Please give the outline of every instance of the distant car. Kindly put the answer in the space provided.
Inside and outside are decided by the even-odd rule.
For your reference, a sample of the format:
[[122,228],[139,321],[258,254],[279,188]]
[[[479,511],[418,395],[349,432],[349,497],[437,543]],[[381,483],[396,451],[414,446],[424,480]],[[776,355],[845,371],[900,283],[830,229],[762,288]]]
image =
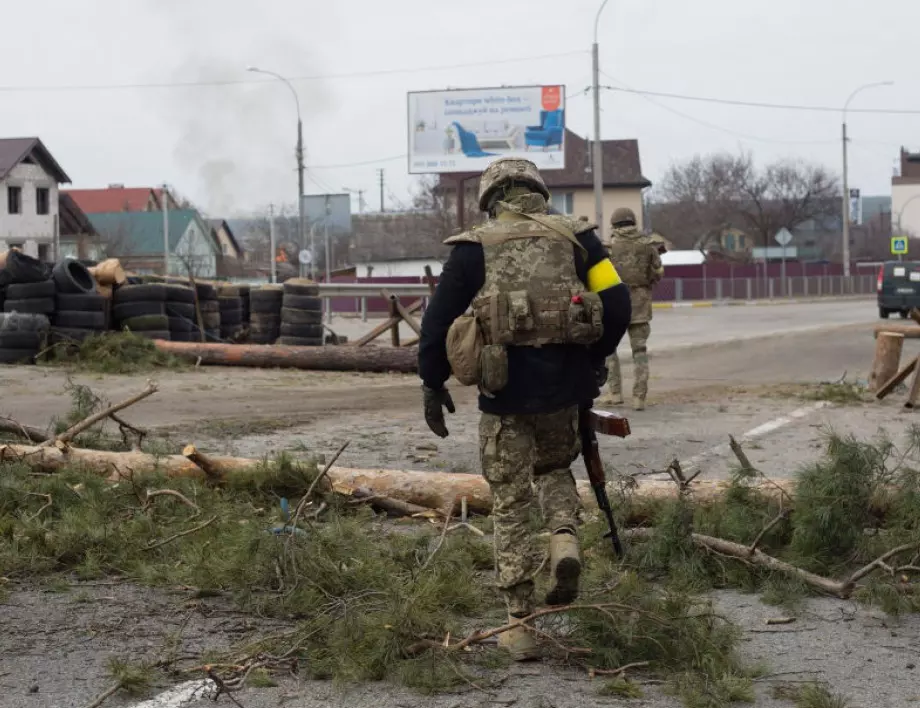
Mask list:
[[877,300],[880,317],[887,319],[891,313],[898,312],[902,318],[906,318],[911,308],[916,307],[920,308],[920,262],[910,261],[887,261],[879,269],[877,284]]

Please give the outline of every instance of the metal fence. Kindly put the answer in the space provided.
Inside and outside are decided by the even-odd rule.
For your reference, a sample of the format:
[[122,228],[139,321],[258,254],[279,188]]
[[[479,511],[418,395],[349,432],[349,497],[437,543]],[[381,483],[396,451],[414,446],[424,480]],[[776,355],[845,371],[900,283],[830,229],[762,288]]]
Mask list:
[[[813,275],[782,278],[665,278],[655,287],[653,300],[657,302],[728,301],[780,300],[786,298],[815,298],[839,296],[873,295],[876,291],[876,275],[871,275]],[[379,293],[383,289],[404,300],[404,305],[421,298],[426,307],[430,289],[425,283],[349,283],[335,282],[330,284],[319,284],[320,294],[326,300],[325,314],[359,316],[366,321],[369,315],[382,315],[388,312],[389,304]]]

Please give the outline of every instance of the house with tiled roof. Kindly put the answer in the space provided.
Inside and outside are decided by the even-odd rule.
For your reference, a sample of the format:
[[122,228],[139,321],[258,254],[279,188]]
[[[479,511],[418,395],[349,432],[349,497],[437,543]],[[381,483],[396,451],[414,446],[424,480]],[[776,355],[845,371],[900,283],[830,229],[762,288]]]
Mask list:
[[[145,212],[162,211],[164,192],[163,188],[141,187],[131,187],[127,188],[121,184],[112,184],[102,189],[69,189],[65,191],[85,214],[120,212]],[[169,209],[179,209],[180,206],[169,191],[165,190]]]
[[218,264],[221,254],[209,223],[194,209],[170,209],[165,212],[155,211],[121,211],[87,214],[89,220],[104,242],[105,256],[119,258],[126,269],[141,274],[163,274],[165,257],[168,247],[169,269],[168,274],[179,276],[192,275],[203,278],[215,278],[218,274]]
[[[630,207],[636,215],[640,229],[644,226],[644,209],[643,190],[651,186],[651,182],[642,175],[638,139],[602,140],[603,213],[606,224],[602,225],[601,234],[609,235],[609,218],[617,207]],[[551,193],[551,204],[561,212],[576,217],[584,216],[593,222],[595,210],[591,147],[591,142],[566,128],[564,142],[564,169],[541,169],[541,174]],[[478,195],[479,173],[439,174],[438,189],[453,200],[459,182],[463,182],[465,206],[477,203]]]
[[26,254],[46,262],[53,260],[57,236],[58,198],[60,184],[69,183],[70,179],[40,139],[36,137],[20,138],[0,138],[0,252],[16,246]]

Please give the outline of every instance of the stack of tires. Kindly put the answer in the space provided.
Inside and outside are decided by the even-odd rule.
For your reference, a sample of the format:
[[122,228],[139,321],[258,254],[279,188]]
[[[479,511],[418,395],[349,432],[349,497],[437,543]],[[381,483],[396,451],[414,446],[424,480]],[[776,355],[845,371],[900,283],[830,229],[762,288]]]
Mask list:
[[222,287],[219,291],[220,335],[222,340],[233,342],[239,339],[243,331],[243,313],[242,300],[237,287]]
[[125,284],[113,292],[112,318],[116,328],[120,330],[128,330],[146,338],[153,339],[171,340],[170,321],[166,307],[169,286],[159,283]]
[[44,314],[16,313],[0,313],[0,364],[33,364],[38,354],[45,348],[50,327],[49,319]]
[[50,278],[50,270],[45,264],[18,251],[10,251],[7,255],[6,265],[2,275],[2,283],[6,285],[4,294],[3,311],[9,313],[34,314],[51,315],[55,309],[55,284]]
[[250,290],[249,301],[250,312],[249,319],[249,342],[256,344],[274,344],[280,335],[281,321],[281,312],[284,292],[282,286],[264,286],[259,288]]
[[200,335],[198,331],[195,307],[195,292],[188,287],[172,284],[165,285],[166,295],[165,305],[171,341],[200,341]]
[[[220,312],[220,306],[217,289],[214,286],[206,283],[196,284],[196,287],[199,304],[207,342],[218,342],[220,338],[221,319]],[[196,341],[200,341],[200,335],[196,332]]]
[[85,266],[76,260],[66,259],[53,268],[52,275],[53,294],[56,290],[54,313],[51,317],[51,343],[64,342],[80,342],[90,336],[105,331],[108,324],[107,299],[97,292],[95,279]]
[[242,307],[242,324],[247,333],[250,331],[251,325],[251,302],[250,297],[251,293],[251,289],[249,285],[240,285],[238,288],[240,295]]
[[298,278],[285,281],[283,288],[283,295],[279,344],[301,346],[322,346],[324,342],[324,329],[322,323],[322,300],[319,296],[319,289],[314,281]]

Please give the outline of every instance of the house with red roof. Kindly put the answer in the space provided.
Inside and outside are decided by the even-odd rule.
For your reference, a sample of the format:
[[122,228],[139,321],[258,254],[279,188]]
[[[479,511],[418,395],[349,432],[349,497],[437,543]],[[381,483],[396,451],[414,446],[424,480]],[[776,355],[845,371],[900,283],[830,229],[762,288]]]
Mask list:
[[83,213],[87,214],[121,212],[139,212],[162,211],[164,194],[168,200],[168,207],[171,211],[181,207],[167,189],[148,187],[126,187],[122,184],[110,184],[106,188],[96,189],[67,189],[66,192]]

